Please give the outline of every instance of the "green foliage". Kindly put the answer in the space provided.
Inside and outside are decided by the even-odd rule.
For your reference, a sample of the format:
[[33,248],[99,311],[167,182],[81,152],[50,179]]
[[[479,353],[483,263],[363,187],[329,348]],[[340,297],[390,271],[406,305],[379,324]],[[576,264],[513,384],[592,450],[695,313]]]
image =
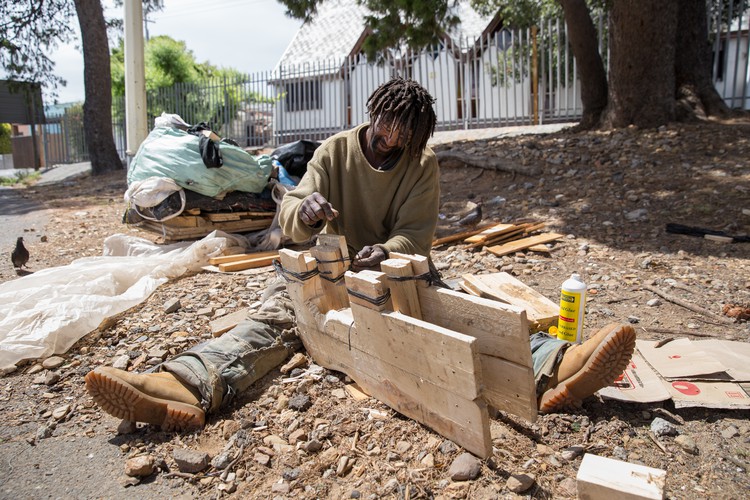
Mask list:
[[9,154],[12,152],[11,137],[12,129],[10,124],[6,123],[0,123],[0,154]]
[[36,181],[41,177],[41,173],[37,171],[24,170],[16,171],[13,176],[0,176],[0,185],[4,186],[29,185]]
[[[184,42],[175,40],[167,36],[158,36],[149,39],[144,49],[148,123],[153,123],[153,119],[164,112],[180,114],[189,123],[207,122],[213,126],[218,126],[224,122],[223,118],[239,109],[245,104],[264,102],[269,100],[255,92],[249,92],[241,85],[235,85],[245,81],[246,76],[233,68],[218,68],[206,62],[200,63],[196,61],[193,52],[189,50]],[[123,100],[125,93],[124,44],[121,39],[118,46],[112,50],[111,59],[112,87],[114,105],[113,114],[120,119],[124,114]]]

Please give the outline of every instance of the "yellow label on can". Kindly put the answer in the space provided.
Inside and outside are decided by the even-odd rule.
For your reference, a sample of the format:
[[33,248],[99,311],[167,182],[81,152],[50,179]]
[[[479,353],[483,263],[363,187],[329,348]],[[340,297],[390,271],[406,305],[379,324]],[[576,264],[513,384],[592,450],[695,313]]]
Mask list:
[[580,292],[571,292],[563,290],[561,293],[559,314],[557,338],[563,340],[570,342],[577,342],[579,339],[579,335],[582,330],[583,312],[581,301],[582,297]]

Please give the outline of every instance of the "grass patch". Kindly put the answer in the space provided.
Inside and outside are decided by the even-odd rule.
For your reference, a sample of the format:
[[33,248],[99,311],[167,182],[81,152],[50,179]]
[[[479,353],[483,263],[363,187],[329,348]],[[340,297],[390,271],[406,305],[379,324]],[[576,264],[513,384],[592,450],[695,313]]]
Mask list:
[[30,172],[26,171],[20,171],[9,177],[4,176],[0,176],[0,185],[5,186],[10,186],[23,185],[27,186],[40,179],[41,177],[41,173],[37,171]]

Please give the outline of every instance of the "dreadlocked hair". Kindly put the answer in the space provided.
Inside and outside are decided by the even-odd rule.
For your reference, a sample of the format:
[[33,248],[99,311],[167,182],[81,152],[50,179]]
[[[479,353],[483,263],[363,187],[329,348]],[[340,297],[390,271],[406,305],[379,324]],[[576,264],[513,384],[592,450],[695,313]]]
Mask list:
[[392,127],[396,127],[403,133],[410,133],[410,140],[407,146],[407,153],[414,158],[419,157],[425,149],[428,140],[433,134],[436,122],[436,116],[433,107],[435,100],[423,87],[413,80],[396,77],[377,88],[369,98],[367,102],[367,109],[372,124],[379,121]]

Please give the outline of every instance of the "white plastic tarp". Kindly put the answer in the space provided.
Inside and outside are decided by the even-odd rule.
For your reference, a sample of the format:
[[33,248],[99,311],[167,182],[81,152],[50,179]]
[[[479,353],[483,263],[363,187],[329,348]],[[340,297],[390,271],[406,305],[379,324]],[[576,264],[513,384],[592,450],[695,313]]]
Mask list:
[[156,245],[144,239],[123,235],[112,235],[104,241],[104,256],[78,259],[66,266],[45,269],[12,281],[0,284],[0,374],[12,371],[20,360],[41,358],[66,352],[73,344],[100,325],[103,320],[120,313],[142,302],[160,285],[189,271],[197,271],[208,264],[210,258],[222,254],[226,248],[244,247],[244,240],[223,232],[215,231],[199,241],[165,246]]

